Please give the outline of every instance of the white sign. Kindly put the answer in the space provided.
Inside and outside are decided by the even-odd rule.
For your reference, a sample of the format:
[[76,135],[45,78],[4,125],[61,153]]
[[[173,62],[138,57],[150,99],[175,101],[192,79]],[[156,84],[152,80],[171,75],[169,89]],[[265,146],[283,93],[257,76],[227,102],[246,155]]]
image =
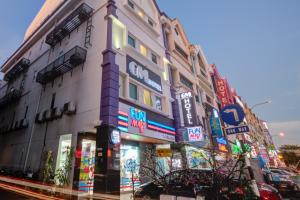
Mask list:
[[203,141],[204,139],[203,133],[201,127],[190,127],[188,128],[187,129],[187,130],[189,142],[194,142]]

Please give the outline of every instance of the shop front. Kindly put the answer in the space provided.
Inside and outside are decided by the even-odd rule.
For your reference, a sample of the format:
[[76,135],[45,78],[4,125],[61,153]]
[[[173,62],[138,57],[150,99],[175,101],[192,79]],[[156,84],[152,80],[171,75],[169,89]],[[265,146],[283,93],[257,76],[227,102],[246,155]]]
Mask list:
[[[141,186],[139,185],[146,181],[140,174],[140,167],[141,163],[145,162],[149,159],[145,153],[148,149],[154,150],[162,148],[170,149],[170,143],[175,142],[175,130],[173,127],[173,120],[154,112],[145,109],[126,101],[122,102],[119,102],[118,128],[121,132],[120,161],[120,192],[132,191],[132,189]],[[167,157],[162,156],[162,157],[155,158],[167,169]]]

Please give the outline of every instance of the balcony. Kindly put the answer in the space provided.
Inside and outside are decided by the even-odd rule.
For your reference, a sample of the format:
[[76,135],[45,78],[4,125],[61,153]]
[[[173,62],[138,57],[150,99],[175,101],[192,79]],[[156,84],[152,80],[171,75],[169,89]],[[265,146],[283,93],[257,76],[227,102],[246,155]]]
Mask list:
[[17,63],[17,64],[13,66],[11,70],[7,73],[5,74],[4,79],[6,81],[10,81],[16,78],[17,77],[28,68],[30,64],[30,60],[23,58]]
[[15,89],[11,89],[7,94],[0,99],[0,108],[1,108],[17,101],[21,98],[22,93],[21,90]]
[[42,70],[38,72],[37,76],[36,81],[37,82],[41,84],[45,84],[49,82],[54,80],[57,77],[71,70],[77,66],[85,62],[86,58],[86,53],[88,52],[84,49],[78,46],[76,46],[69,51],[63,55],[59,57],[43,69]]
[[54,28],[54,30],[47,35],[46,39],[46,43],[53,47],[54,46],[67,36],[78,27],[92,15],[93,9],[89,6],[87,4],[83,3],[75,10],[64,20]]

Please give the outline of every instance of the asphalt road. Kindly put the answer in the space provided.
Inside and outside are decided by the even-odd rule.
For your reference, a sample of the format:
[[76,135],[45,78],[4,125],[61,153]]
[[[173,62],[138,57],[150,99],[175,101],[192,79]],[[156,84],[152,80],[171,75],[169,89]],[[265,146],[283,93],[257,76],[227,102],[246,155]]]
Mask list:
[[13,192],[5,190],[1,188],[0,189],[0,199],[3,200],[37,200],[36,198],[28,197],[23,196]]

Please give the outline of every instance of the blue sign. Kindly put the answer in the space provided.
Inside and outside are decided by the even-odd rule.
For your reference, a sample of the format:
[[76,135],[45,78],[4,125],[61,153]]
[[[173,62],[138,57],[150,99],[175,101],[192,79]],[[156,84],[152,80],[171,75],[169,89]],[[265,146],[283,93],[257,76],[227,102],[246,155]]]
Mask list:
[[225,138],[223,137],[219,138],[216,138],[217,142],[217,143],[227,145],[227,142]]
[[222,137],[223,137],[223,133],[222,128],[220,121],[218,112],[217,110],[213,108],[212,111],[212,113],[210,117],[210,121],[211,133],[213,136]]
[[225,129],[226,134],[229,135],[241,133],[244,133],[249,132],[249,126],[245,125],[244,126],[240,126],[228,128]]
[[229,125],[238,126],[244,119],[245,115],[243,110],[240,106],[235,104],[230,104],[232,105],[225,106],[221,111],[221,115],[222,119],[225,123]]

